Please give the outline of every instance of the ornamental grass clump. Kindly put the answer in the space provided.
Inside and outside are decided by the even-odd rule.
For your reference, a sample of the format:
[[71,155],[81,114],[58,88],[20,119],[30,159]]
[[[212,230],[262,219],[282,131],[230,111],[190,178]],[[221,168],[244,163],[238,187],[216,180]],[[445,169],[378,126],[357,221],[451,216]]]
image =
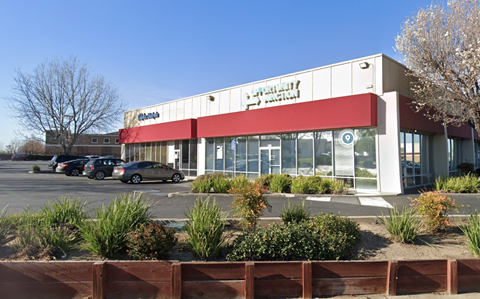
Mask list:
[[50,226],[68,224],[74,228],[78,228],[83,221],[87,219],[87,215],[85,209],[86,202],[82,202],[78,199],[74,199],[66,197],[56,200],[57,201],[47,203],[42,209],[40,213],[42,220],[45,224]]
[[417,235],[420,228],[421,222],[419,218],[418,218],[414,209],[403,206],[401,212],[398,210],[396,205],[394,205],[393,209],[389,209],[389,217],[386,217],[382,212],[382,216],[380,219],[380,223],[384,225],[387,230],[390,234],[391,238],[395,241],[403,243],[413,243]]
[[295,177],[292,181],[291,190],[292,193],[299,194],[313,194],[318,193],[321,189],[322,180],[321,177],[317,176],[309,176],[305,177],[300,175],[300,176]]
[[96,208],[96,222],[92,219],[83,222],[80,228],[81,235],[85,241],[85,248],[95,254],[102,257],[109,258],[116,257],[125,251],[126,247],[126,235],[138,226],[147,222],[150,220],[149,205],[147,201],[142,200],[142,195],[124,194],[114,199],[107,207]]
[[211,175],[207,174],[208,175],[201,175],[196,178],[192,183],[191,191],[195,193],[210,193],[213,186]]
[[226,259],[233,261],[248,260],[282,261],[285,260],[329,260],[348,259],[352,257],[355,245],[360,242],[360,231],[357,223],[352,221],[347,218],[327,214],[325,215],[320,215],[310,220],[297,223],[291,222],[282,225],[274,224],[264,227],[260,227],[246,231],[235,240]]
[[242,175],[239,175],[237,176],[231,180],[231,187],[240,188],[246,187],[250,182],[250,181],[246,176]]
[[128,233],[126,237],[126,241],[127,252],[129,256],[137,260],[161,260],[168,256],[169,251],[171,251],[176,244],[177,240],[174,229],[163,225],[154,221],[150,221],[140,225]]
[[460,228],[466,236],[468,240],[468,247],[476,256],[480,256],[480,217],[477,210],[469,216],[468,221],[466,224],[460,226]]
[[284,203],[284,206],[281,212],[279,212],[281,218],[284,224],[291,222],[296,223],[302,222],[308,220],[310,217],[310,213],[309,209],[305,207],[305,201],[300,202],[296,204],[292,204],[289,200],[286,205]]
[[448,220],[447,212],[458,212],[458,206],[455,200],[450,198],[444,193],[436,191],[429,192],[422,192],[419,197],[415,199],[409,198],[411,201],[410,207],[411,205],[417,214],[423,216],[423,222],[427,230],[434,232],[441,230],[444,230],[452,224]]
[[7,206],[6,206],[1,210],[0,211],[0,245],[4,243],[9,235],[11,231],[12,227],[11,223],[6,216],[7,210]]
[[271,213],[271,206],[268,202],[267,198],[265,195],[268,190],[264,186],[254,182],[250,182],[243,187],[232,187],[228,192],[235,195],[231,207],[235,210],[234,217],[242,217],[241,224],[244,230],[250,227],[255,227],[257,223],[258,218],[265,213],[265,209],[268,209]]
[[212,187],[215,193],[227,193],[228,191],[231,187],[231,182],[230,178],[222,174],[218,173],[216,173],[211,177],[212,183]]
[[226,213],[222,211],[220,207],[215,200],[212,201],[208,198],[204,200],[198,197],[195,204],[186,215],[189,220],[185,227],[188,236],[187,243],[192,252],[197,256],[203,260],[207,260],[218,255],[225,244],[226,238],[223,234],[225,227],[225,222],[227,217]]
[[287,174],[275,174],[271,176],[270,185],[270,190],[274,192],[282,193],[286,192],[290,192],[290,188],[292,183],[292,178]]
[[440,177],[436,179],[435,184],[435,190],[438,191],[448,192],[455,193],[478,193],[480,189],[480,177],[478,177],[472,173],[467,174],[462,176],[456,177]]

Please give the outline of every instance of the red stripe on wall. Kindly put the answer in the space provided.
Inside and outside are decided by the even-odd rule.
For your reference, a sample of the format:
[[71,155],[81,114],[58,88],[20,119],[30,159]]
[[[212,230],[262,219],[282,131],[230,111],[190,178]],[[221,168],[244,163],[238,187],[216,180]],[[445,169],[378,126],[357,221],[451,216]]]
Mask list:
[[335,98],[281,106],[218,115],[198,118],[197,138],[225,136],[235,136],[305,131],[343,128],[366,127],[377,127],[377,95],[369,93],[366,94]]
[[188,120],[183,120],[151,125],[129,128],[119,130],[119,141],[121,144],[130,143],[149,142],[174,140],[191,139],[197,138],[197,119],[186,119]]

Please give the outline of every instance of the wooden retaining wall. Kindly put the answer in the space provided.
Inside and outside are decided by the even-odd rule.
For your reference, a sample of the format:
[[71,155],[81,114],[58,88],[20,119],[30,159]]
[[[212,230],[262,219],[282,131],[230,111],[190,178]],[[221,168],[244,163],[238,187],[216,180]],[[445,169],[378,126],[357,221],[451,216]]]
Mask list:
[[480,260],[416,260],[395,262],[385,261],[332,261],[252,262],[193,262],[181,263],[173,261],[118,261],[96,262],[0,262],[0,298],[90,298],[94,299],[107,298],[256,298],[293,297],[297,298],[328,297],[340,295],[383,294],[393,295],[438,292],[447,292],[453,294],[480,291]]

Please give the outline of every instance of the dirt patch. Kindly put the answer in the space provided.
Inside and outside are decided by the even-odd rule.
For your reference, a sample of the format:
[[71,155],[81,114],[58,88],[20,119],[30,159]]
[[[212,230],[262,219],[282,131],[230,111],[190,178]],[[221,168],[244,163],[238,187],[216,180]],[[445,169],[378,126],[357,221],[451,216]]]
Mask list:
[[[469,250],[467,246],[467,238],[458,227],[452,227],[446,232],[438,234],[420,234],[417,238],[414,244],[404,244],[391,241],[389,234],[383,225],[371,223],[360,223],[361,237],[361,243],[357,246],[355,255],[357,260],[388,260],[392,261],[397,260],[440,259],[472,259],[477,258]],[[178,260],[183,262],[194,261],[199,261],[189,250],[185,242],[186,235],[184,231],[176,234],[179,241],[177,245],[167,258],[169,260]],[[25,258],[20,257],[16,257],[13,247],[15,240],[9,240],[9,242],[0,247],[0,261],[25,260]],[[77,249],[68,254],[66,258],[61,260],[98,260],[102,259],[85,250]],[[235,239],[235,235],[241,233],[240,230],[231,226],[227,233]],[[218,261],[225,261],[225,254],[215,260]],[[128,259],[127,255],[124,259]]]

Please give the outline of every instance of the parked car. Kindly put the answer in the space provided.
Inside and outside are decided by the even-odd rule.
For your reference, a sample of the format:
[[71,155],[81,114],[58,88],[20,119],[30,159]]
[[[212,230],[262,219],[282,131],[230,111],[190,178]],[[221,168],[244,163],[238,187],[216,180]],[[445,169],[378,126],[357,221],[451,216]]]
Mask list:
[[29,155],[25,153],[19,153],[12,155],[11,160],[14,161],[25,161],[29,160]]
[[84,174],[90,179],[94,178],[98,180],[102,180],[106,177],[111,177],[114,167],[120,165],[125,164],[125,161],[121,159],[109,158],[100,158],[98,159],[94,159],[90,160],[87,164],[85,164]]
[[49,163],[48,168],[55,172],[56,169],[58,164],[59,163],[73,160],[78,159],[87,158],[83,156],[69,155],[56,155],[54,156],[53,156]]
[[56,172],[59,173],[63,173],[68,176],[77,176],[83,173],[84,169],[84,165],[90,160],[87,158],[81,158],[83,159],[78,159],[59,163],[56,168]]
[[136,161],[134,162],[130,162],[120,166],[114,167],[112,177],[119,180],[124,183],[128,183],[129,181],[134,184],[138,184],[143,180],[160,180],[164,181],[171,180],[176,183],[177,183],[184,179],[185,177],[184,173],[167,165],[158,162],[152,161]]

